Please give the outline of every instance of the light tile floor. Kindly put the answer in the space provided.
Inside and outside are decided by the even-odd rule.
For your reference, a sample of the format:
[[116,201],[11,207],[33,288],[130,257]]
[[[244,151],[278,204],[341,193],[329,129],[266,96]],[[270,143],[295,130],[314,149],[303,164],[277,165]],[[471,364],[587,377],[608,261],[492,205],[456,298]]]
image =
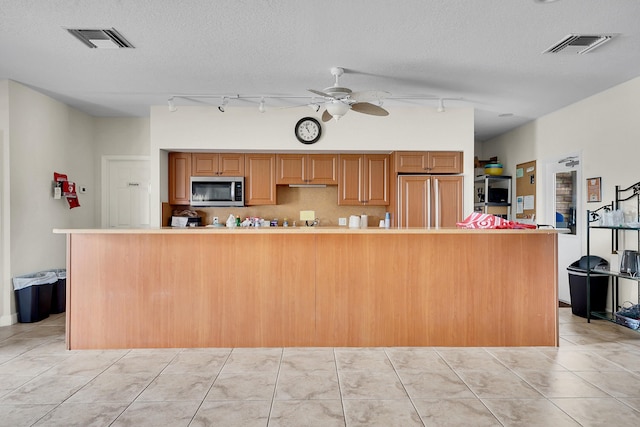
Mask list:
[[560,347],[500,348],[344,348],[182,349],[89,351],[66,351],[64,347],[64,313],[33,324],[19,324],[0,328],[0,426],[338,426],[608,426],[640,425],[640,333],[600,320],[587,324],[585,319],[573,316],[569,308],[560,308]]

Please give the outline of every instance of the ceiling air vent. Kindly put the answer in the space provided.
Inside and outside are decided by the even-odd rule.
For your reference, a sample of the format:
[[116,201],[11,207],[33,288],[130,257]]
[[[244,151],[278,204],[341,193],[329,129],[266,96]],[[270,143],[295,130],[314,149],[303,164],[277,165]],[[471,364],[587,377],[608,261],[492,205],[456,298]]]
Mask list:
[[134,46],[125,39],[114,27],[110,29],[68,29],[66,30],[77,38],[90,48],[134,48]]
[[607,35],[584,35],[570,34],[560,41],[547,49],[542,53],[561,53],[584,54],[590,51],[612,39],[615,35],[611,34]]

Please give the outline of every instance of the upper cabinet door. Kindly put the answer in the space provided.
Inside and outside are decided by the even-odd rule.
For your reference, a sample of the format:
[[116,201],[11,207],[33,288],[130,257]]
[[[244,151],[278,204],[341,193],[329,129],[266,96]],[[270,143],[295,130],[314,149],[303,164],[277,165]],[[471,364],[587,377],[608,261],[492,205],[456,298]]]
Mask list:
[[307,155],[303,154],[276,154],[277,171],[276,184],[302,184],[306,183],[306,159]]
[[219,154],[215,153],[191,153],[192,163],[192,176],[216,176],[218,171]]
[[338,181],[337,162],[337,155],[331,154],[276,154],[277,170],[276,184],[314,184],[337,185]]
[[452,151],[420,151],[416,152],[410,151],[400,151],[395,153],[395,167],[397,173],[419,173],[438,174],[463,173],[462,152]]
[[310,181],[308,182],[314,184],[338,185],[338,164],[337,155],[333,154],[312,154],[307,156],[307,166],[306,170],[307,174],[306,178]]
[[245,176],[245,163],[244,154],[232,153],[220,153],[219,156],[218,171],[218,175],[223,176]]
[[367,205],[384,206],[389,205],[390,198],[389,195],[389,156],[382,154],[373,154],[369,155],[364,155],[366,168],[365,175],[365,187],[364,191]]
[[247,206],[254,205],[276,205],[276,156],[273,154],[245,154],[245,203]]
[[455,151],[442,151],[438,152],[428,152],[427,164],[429,169],[429,173],[434,174],[463,173],[463,153]]
[[339,173],[338,196],[338,205],[362,205],[364,198],[362,193],[364,170],[364,159],[362,155],[354,154],[339,154]]
[[420,151],[419,152],[407,151],[399,151],[394,153],[395,157],[395,168],[397,173],[428,173],[428,161],[427,159],[428,153]]
[[235,153],[192,153],[192,176],[244,176],[244,155]]
[[169,161],[168,175],[169,181],[169,204],[174,205],[190,205],[190,182],[192,162],[192,157],[190,153],[185,153],[171,152],[168,157]]
[[389,156],[385,154],[372,154],[368,155],[350,154],[339,155],[339,164],[338,205],[375,205],[384,206],[389,205]]

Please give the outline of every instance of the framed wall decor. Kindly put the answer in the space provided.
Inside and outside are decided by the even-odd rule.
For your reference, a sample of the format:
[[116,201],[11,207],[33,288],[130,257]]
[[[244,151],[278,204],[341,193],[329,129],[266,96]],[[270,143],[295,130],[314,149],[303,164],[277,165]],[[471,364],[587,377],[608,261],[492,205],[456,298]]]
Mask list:
[[593,178],[587,178],[587,202],[601,202],[601,177],[597,177]]

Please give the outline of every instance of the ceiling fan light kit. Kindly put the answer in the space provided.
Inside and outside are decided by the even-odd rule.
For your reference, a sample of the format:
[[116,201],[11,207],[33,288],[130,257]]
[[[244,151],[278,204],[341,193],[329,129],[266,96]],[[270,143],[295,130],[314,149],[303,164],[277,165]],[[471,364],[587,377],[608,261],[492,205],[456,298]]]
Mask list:
[[[313,89],[309,89],[309,91],[324,98],[325,111],[322,116],[322,121],[328,121],[332,119],[338,120],[350,110],[365,114],[380,116],[385,116],[390,113],[381,107],[383,99],[389,95],[389,92],[379,91],[354,92],[348,88],[340,86],[338,78],[344,74],[344,69],[339,67],[334,67],[329,70],[335,78],[334,86],[326,88],[322,91]],[[376,101],[378,105],[368,102],[370,101]]]
[[349,105],[339,100],[333,100],[326,103],[326,109],[329,114],[337,121],[349,111],[350,107]]

